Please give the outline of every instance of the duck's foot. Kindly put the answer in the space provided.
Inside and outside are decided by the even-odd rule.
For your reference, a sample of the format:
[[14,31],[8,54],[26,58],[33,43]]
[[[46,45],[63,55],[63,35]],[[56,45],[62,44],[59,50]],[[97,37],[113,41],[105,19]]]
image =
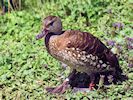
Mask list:
[[94,85],[95,77],[95,73],[92,73],[90,76],[90,81],[91,81],[89,85],[89,89],[90,91],[93,90],[94,90],[95,83]]
[[94,83],[90,83],[89,85],[89,89],[90,91],[94,90],[95,83],[94,85]]
[[47,92],[54,93],[62,93],[60,94],[64,93],[69,86],[69,81],[67,80],[65,80],[62,84],[57,87],[53,88],[46,88]]

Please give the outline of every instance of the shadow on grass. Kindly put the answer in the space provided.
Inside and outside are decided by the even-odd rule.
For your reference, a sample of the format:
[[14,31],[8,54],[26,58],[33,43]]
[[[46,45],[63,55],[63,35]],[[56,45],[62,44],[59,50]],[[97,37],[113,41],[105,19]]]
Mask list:
[[[80,73],[78,71],[72,79],[70,79],[70,85],[73,89],[74,87],[81,88],[88,88],[90,83],[90,77],[85,73]],[[129,78],[125,75],[121,74],[118,76],[118,75],[111,77],[113,78],[111,83],[109,80],[109,77],[107,76],[111,76],[110,72],[105,72],[103,73],[98,73],[95,75],[96,79],[95,80],[95,84],[99,84],[100,76],[101,75],[105,75],[103,84],[108,86],[109,85],[113,83],[116,84],[120,84],[124,81],[128,79]],[[97,89],[99,87],[96,86],[95,88]]]

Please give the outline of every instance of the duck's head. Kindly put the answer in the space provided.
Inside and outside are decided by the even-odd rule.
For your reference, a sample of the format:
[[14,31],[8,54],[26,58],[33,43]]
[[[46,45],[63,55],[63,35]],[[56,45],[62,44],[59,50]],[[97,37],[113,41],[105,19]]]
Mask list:
[[36,39],[40,39],[44,37],[49,33],[52,33],[58,35],[62,33],[62,23],[59,17],[53,16],[49,16],[45,18],[44,17],[43,23],[43,27],[41,33],[39,33],[36,37]]

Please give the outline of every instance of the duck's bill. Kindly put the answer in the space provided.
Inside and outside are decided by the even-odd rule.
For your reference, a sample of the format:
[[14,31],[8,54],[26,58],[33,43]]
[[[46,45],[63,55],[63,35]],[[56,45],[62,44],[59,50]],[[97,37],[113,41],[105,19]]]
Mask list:
[[44,30],[36,36],[36,38],[37,40],[42,38],[48,34],[48,31],[46,30]]

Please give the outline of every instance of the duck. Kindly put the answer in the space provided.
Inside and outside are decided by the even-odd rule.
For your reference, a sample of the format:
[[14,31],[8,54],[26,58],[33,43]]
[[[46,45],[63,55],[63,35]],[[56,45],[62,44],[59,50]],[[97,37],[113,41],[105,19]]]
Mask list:
[[118,59],[115,54],[112,53],[110,49],[105,46],[103,42],[99,41],[101,40],[99,39],[88,32],[83,32],[79,30],[63,30],[62,27],[62,22],[60,18],[56,16],[47,16],[47,17],[43,19],[43,26],[41,31],[36,37],[37,40],[43,38],[44,38],[44,40],[47,52],[53,57],[58,60],[70,67],[71,71],[70,70],[70,75],[64,81],[64,82],[53,90],[52,89],[52,93],[57,93],[59,92],[64,93],[64,91],[67,86],[68,85],[71,78],[74,77],[75,73],[78,72],[85,73],[90,76],[90,79],[89,90],[91,90],[94,88],[95,84],[95,74],[98,73],[103,73],[107,71],[111,73],[114,76],[120,73],[122,73],[122,71],[119,65]]

